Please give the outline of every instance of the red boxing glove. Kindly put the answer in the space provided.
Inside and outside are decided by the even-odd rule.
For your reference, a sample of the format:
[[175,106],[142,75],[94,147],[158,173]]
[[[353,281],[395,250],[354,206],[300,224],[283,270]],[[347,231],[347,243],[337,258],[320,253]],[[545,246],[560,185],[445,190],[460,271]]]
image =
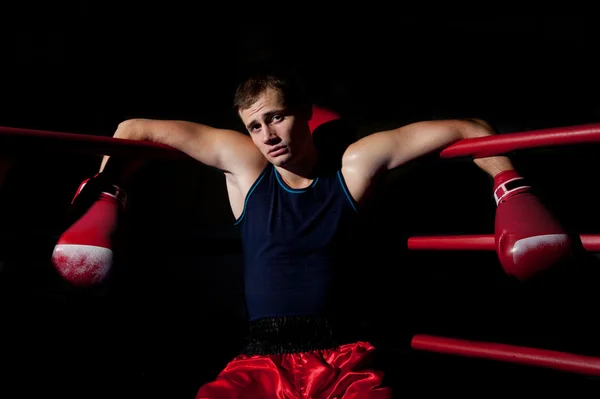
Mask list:
[[72,201],[72,205],[88,184],[94,185],[88,190],[94,190],[88,195],[94,195],[95,199],[83,215],[76,220],[60,237],[55,246],[52,256],[52,262],[61,277],[73,285],[88,287],[100,284],[105,280],[112,267],[113,255],[112,236],[116,229],[117,225],[119,210],[125,208],[126,196],[125,192],[115,185],[107,185],[100,190],[98,185],[89,181],[99,178],[97,174],[94,178],[85,180],[79,187]]
[[527,185],[524,179],[514,170],[510,170],[499,173],[494,179],[494,195],[497,206],[495,218],[495,240],[497,253],[501,264],[507,274],[514,276],[520,280],[526,280],[564,261],[572,255],[573,243],[571,238],[557,220],[531,191],[531,187]]

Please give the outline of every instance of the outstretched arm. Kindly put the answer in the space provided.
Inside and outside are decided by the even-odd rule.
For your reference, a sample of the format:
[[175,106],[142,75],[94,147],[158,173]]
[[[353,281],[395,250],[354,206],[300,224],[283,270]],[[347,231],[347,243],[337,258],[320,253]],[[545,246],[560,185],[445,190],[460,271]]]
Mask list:
[[[171,120],[131,119],[120,123],[113,136],[117,138],[154,142],[170,146],[185,153],[191,157],[208,166],[214,167],[234,176],[248,172],[255,169],[260,171],[264,165],[264,158],[254,145],[249,137],[236,131],[216,128],[194,122]],[[110,157],[106,156],[102,160],[100,171],[104,170]]]
[[[384,172],[400,166],[412,160],[442,149],[455,142],[463,139],[493,135],[495,133],[489,124],[479,119],[427,121],[414,123],[392,130],[375,133],[360,139],[349,147],[345,153],[342,162],[342,172],[349,190],[354,199],[360,202],[377,176]],[[477,165],[492,177],[505,170],[514,169],[510,160],[503,155],[473,160]]]

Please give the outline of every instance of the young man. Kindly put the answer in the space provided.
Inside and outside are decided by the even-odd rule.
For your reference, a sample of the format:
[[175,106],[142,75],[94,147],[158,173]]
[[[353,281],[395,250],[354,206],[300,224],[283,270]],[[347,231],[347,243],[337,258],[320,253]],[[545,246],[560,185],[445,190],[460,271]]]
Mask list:
[[[338,280],[338,274],[349,257],[351,242],[361,208],[378,176],[421,156],[437,151],[458,140],[495,134],[489,125],[480,120],[459,120],[425,121],[371,134],[349,145],[343,154],[340,167],[335,162],[330,163],[314,144],[309,125],[312,110],[310,101],[292,81],[279,76],[266,74],[251,77],[237,88],[234,105],[249,134],[183,121],[135,119],[121,122],[113,137],[162,143],[182,151],[202,163],[224,171],[231,209],[241,230],[245,255],[244,271],[247,308],[250,318],[250,341],[242,354],[230,362],[216,380],[200,388],[196,398],[390,398],[391,391],[382,385],[383,373],[369,368],[367,361],[375,349],[371,344],[352,334],[352,309],[347,309],[346,298],[351,295]],[[491,157],[473,161],[492,177],[513,167],[507,157]],[[102,172],[108,160],[106,156],[101,165]]]

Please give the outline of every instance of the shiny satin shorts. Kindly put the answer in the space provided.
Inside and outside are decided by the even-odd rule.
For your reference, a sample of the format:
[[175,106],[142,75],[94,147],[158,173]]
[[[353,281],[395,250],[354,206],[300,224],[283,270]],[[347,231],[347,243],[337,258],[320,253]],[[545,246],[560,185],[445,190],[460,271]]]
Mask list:
[[383,373],[368,367],[375,349],[370,343],[360,341],[341,345],[333,349],[324,349],[295,353],[260,355],[240,355],[235,358],[223,369],[215,380],[202,386],[197,393],[196,399],[332,399],[336,398],[351,399],[391,399],[392,395],[390,388],[382,386]]

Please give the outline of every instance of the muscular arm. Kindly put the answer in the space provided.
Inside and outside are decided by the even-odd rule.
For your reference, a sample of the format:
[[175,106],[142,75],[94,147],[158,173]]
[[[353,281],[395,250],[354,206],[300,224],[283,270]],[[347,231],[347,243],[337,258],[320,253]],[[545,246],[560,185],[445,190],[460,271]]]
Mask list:
[[[342,172],[349,190],[354,199],[360,202],[377,176],[383,172],[393,169],[421,156],[440,150],[457,141],[463,139],[493,135],[494,131],[486,122],[476,119],[462,120],[423,121],[411,124],[392,130],[375,133],[365,137],[351,145],[345,152],[342,162]],[[500,156],[478,159],[474,161],[478,166],[492,177],[503,170],[514,169],[508,157]]]
[[[167,145],[185,153],[203,164],[219,169],[234,176],[257,169],[261,170],[264,165],[265,159],[252,142],[250,138],[236,131],[215,128],[193,122],[169,120],[133,119],[121,122],[112,137],[119,138],[154,142]],[[104,169],[110,157],[105,156],[102,161],[100,172]]]

